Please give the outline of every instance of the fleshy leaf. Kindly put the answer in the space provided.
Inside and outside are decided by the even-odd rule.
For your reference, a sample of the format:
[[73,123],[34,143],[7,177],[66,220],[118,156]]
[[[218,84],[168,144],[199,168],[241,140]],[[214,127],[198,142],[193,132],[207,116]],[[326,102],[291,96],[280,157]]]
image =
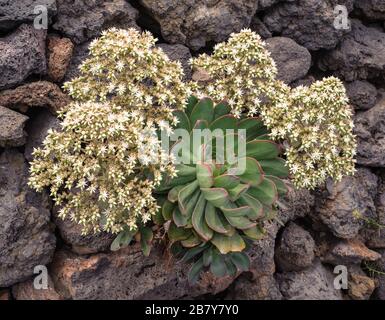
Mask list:
[[247,156],[255,158],[256,160],[273,159],[279,156],[279,149],[277,144],[271,141],[267,140],[252,140],[246,144],[246,154]]
[[203,240],[208,241],[212,238],[213,234],[213,232],[208,226],[205,220],[205,211],[206,201],[202,193],[199,197],[198,201],[192,215],[192,222],[194,229]]
[[196,167],[186,165],[182,164],[177,164],[175,167],[178,172],[177,173],[178,177],[187,176],[196,176]]
[[230,205],[230,201],[228,193],[226,189],[220,188],[202,188],[201,190],[206,200],[208,201],[216,207],[229,207]]
[[173,211],[173,220],[176,226],[181,227],[187,226],[188,220],[187,216],[183,215],[182,214],[178,207],[175,207]]
[[237,187],[240,183],[240,178],[234,175],[224,174],[222,175],[220,175],[214,178],[214,186],[218,188],[223,188],[227,190],[233,189]]
[[199,185],[198,181],[196,180],[189,184],[179,191],[178,198],[178,203],[182,214],[186,215],[186,207],[188,202],[190,198],[197,189],[198,189]]
[[226,133],[226,129],[231,129],[235,130],[237,127],[237,120],[234,116],[230,115],[226,115],[222,116],[213,121],[210,125],[210,130],[214,131],[214,130],[218,129],[222,129],[224,134]]
[[205,212],[205,219],[207,224],[210,228],[216,232],[224,234],[228,234],[231,230],[232,227],[230,226],[226,220],[222,217],[221,218],[222,213],[217,211],[217,209],[209,202],[207,202]]
[[198,98],[194,96],[191,96],[188,98],[188,102],[186,107],[186,111],[188,115],[191,115],[191,113],[194,108],[198,102],[199,100]]
[[189,283],[194,284],[199,280],[200,274],[203,268],[203,258],[201,258],[195,262],[192,266],[188,274],[188,279]]
[[184,213],[187,219],[191,219],[192,214],[201,193],[199,189],[199,187],[189,199],[186,205]]
[[171,220],[173,212],[175,205],[171,202],[168,200],[166,200],[163,204],[162,209],[162,213],[163,217],[166,221]]
[[243,231],[245,235],[254,240],[260,240],[264,238],[265,234],[265,233],[261,227],[257,225],[251,228],[242,230]]
[[284,181],[281,179],[274,176],[267,175],[265,177],[272,181],[273,181],[276,186],[279,196],[281,196],[286,195],[286,194],[288,191],[288,189]]
[[203,163],[201,165],[199,162],[196,166],[197,175],[197,179],[201,188],[211,188],[214,183],[213,174],[213,170],[212,165]]
[[261,119],[254,117],[252,118],[248,118],[241,120],[238,124],[238,129],[246,129],[246,137],[248,141],[249,141],[254,138],[267,133],[267,129],[264,125]]
[[152,216],[152,221],[157,225],[162,225],[165,223],[165,219],[163,218],[162,211],[162,207],[166,199],[166,198],[162,196],[157,199],[157,204],[159,207],[159,208],[155,214],[155,215]]
[[[245,137],[238,133],[229,133],[224,136],[224,141],[223,143],[225,155],[225,158],[229,164],[238,164],[240,156],[241,157],[247,156],[246,155],[246,149],[242,150],[242,148],[238,148],[238,147],[241,141],[241,146],[246,144],[246,142]],[[243,152],[240,155],[239,152]]]
[[289,173],[289,172],[284,160],[279,158],[275,158],[277,159],[263,160],[259,161],[260,165],[262,166],[263,170],[266,175],[272,175],[277,177],[284,178],[288,177]]
[[137,230],[133,231],[128,230],[124,230],[118,234],[112,243],[110,247],[111,252],[112,251],[116,251],[129,245],[132,240],[133,236],[136,234]]
[[182,257],[181,261],[182,263],[186,263],[190,261],[196,257],[199,254],[205,250],[208,246],[207,244],[201,245],[188,250],[187,251],[183,257]]
[[201,245],[201,240],[194,234],[192,234],[188,239],[181,241],[182,246],[188,248],[192,248],[198,246],[200,243]]
[[188,117],[185,112],[178,110],[176,111],[174,111],[174,115],[178,120],[177,128],[180,129],[184,129],[188,131],[189,133],[191,130],[191,126],[190,121]]
[[261,166],[257,160],[253,158],[249,157],[246,157],[246,167],[245,172],[241,175],[240,176],[242,182],[247,183],[253,186],[255,186],[262,182],[263,178],[263,172]]
[[225,262],[228,275],[233,276],[235,276],[237,272],[237,268],[233,263],[228,255],[226,255],[225,258]]
[[264,178],[262,182],[257,186],[252,187],[246,192],[249,194],[260,201],[263,204],[267,205],[271,205],[276,202],[278,198],[278,194],[277,189],[274,183],[270,180],[266,178]]
[[270,205],[270,206],[263,205],[264,218],[262,219],[266,220],[270,220],[275,218],[277,214],[277,210]]
[[179,228],[173,223],[170,224],[170,225],[167,233],[170,240],[171,241],[179,241],[188,239],[191,235],[192,233],[190,229],[183,228]]
[[228,190],[231,201],[235,201],[237,200],[249,189],[250,185],[246,184],[239,184],[238,186],[232,189]]
[[224,102],[221,102],[217,104],[214,109],[214,118],[216,119],[220,117],[228,114],[231,112],[231,108],[228,103]]
[[212,247],[209,248],[203,252],[203,264],[206,268],[207,267],[211,264],[212,258]]
[[[192,163],[193,156],[192,151],[190,147],[190,141],[185,139],[180,139],[174,143],[171,147],[170,150],[170,154],[174,156],[178,159],[180,163],[187,165],[191,163]],[[168,178],[165,183],[169,183],[176,178],[173,178],[172,180]],[[191,176],[185,176],[188,177],[193,177],[195,179],[196,175],[195,171]],[[182,177],[178,175],[178,178],[184,178]],[[191,133],[189,136],[191,141]]]
[[195,175],[193,176],[189,176],[177,177],[170,179],[165,180],[167,181],[162,181],[162,183],[154,190],[157,192],[161,192],[169,190],[176,186],[183,185],[191,182],[197,179]]
[[231,236],[227,236],[216,233],[214,235],[211,241],[218,249],[222,254],[226,254],[230,252],[242,252],[246,245],[244,241],[240,235],[236,232]]
[[141,241],[140,239],[141,246],[143,253],[145,256],[149,256],[151,249],[151,244],[153,237],[153,233],[150,227],[143,227],[140,229]]
[[182,247],[181,243],[179,242],[173,242],[170,247],[170,251],[172,255],[176,257],[180,257],[182,255],[186,252],[186,249]]
[[184,185],[180,185],[173,187],[168,193],[167,200],[173,203],[175,203],[178,199],[178,195],[181,189],[182,189],[186,186]]
[[237,200],[237,204],[240,205],[244,206],[246,205],[251,207],[252,208],[252,212],[250,213],[249,218],[255,220],[263,217],[263,206],[260,201],[247,193],[245,193]]
[[256,223],[252,221],[251,221],[247,218],[242,216],[238,217],[235,217],[225,216],[229,223],[236,228],[239,229],[244,230],[242,229],[247,229],[251,228],[256,225]]
[[210,267],[210,272],[216,276],[217,277],[223,277],[225,276],[227,272],[225,262],[222,254],[218,253],[217,250],[212,250],[212,261]]
[[208,122],[206,123],[210,123],[213,121],[214,115],[214,109],[213,102],[212,100],[208,98],[204,98],[199,101],[192,110],[190,118],[192,126],[195,127],[195,123],[199,120],[204,120]]
[[209,125],[207,121],[205,120],[197,120],[194,125],[193,130],[201,130],[208,129],[209,127]]
[[224,214],[226,218],[231,217],[240,217],[249,216],[251,213],[252,208],[249,206],[241,206],[243,207],[225,208],[221,208],[221,209]]
[[230,258],[232,262],[237,268],[240,271],[248,271],[250,268],[250,260],[248,256],[243,252],[234,252],[229,254]]

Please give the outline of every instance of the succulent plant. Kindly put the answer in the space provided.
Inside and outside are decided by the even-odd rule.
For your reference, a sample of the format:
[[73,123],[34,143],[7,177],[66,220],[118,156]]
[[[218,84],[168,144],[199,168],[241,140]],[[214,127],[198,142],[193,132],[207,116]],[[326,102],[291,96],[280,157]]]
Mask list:
[[[249,241],[260,240],[264,235],[263,222],[275,218],[278,197],[288,191],[282,178],[288,177],[288,173],[284,160],[280,158],[280,147],[268,139],[268,131],[259,118],[236,118],[231,113],[230,107],[225,103],[214,104],[208,97],[200,100],[192,96],[185,111],[174,112],[179,121],[176,129],[186,129],[190,134],[190,155],[193,162],[177,164],[177,176],[169,179],[165,178],[156,190],[160,194],[159,201],[162,209],[152,218],[156,224],[165,226],[169,240],[172,244],[172,251],[177,255],[183,255],[182,262],[195,261],[189,273],[189,279],[193,282],[199,279],[200,272],[207,266],[215,276],[233,275],[239,270],[248,270],[250,261],[244,251]],[[244,170],[234,171],[234,164],[226,154],[217,162],[218,138],[227,141],[232,134],[238,139],[233,148],[234,153],[245,166]],[[209,141],[200,140],[198,144],[193,144],[194,129],[207,129],[212,133],[219,128],[223,133],[222,137],[216,136]],[[169,151],[181,156],[181,139],[171,147]],[[245,142],[245,152],[239,155],[237,145],[241,142]],[[212,151],[211,157],[207,157],[207,150]],[[226,134],[228,130],[235,133]],[[245,134],[241,135],[241,128]]]

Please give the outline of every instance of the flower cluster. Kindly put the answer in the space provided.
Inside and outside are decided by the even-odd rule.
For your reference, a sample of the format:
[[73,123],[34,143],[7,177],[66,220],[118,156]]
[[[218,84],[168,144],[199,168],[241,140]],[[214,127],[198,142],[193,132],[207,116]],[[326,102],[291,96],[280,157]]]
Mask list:
[[44,149],[35,149],[31,169],[30,185],[39,191],[46,187],[50,187],[50,193],[57,206],[61,206],[60,217],[70,216],[72,220],[82,225],[84,233],[103,230],[118,234],[126,226],[133,230],[137,228],[138,224],[147,222],[157,210],[157,204],[151,193],[159,183],[164,172],[174,177],[175,172],[169,155],[163,151],[157,138],[154,124],[146,120],[139,111],[129,111],[124,108],[106,103],[85,102],[72,104],[61,115],[63,119],[60,131],[50,131],[44,142]]
[[344,86],[339,79],[331,77],[316,82],[309,87],[300,86],[290,91],[282,87],[280,92],[276,90],[278,99],[286,100],[286,102],[267,106],[262,109],[261,114],[265,124],[270,128],[272,138],[286,140],[288,145],[286,151],[287,163],[295,185],[299,187],[313,188],[324,182],[328,176],[339,182],[344,175],[350,175],[354,173],[354,159],[356,144],[353,129],[352,112],[349,106]]
[[132,231],[150,219],[157,210],[157,204],[152,195],[153,190],[160,182],[164,173],[173,176],[175,172],[170,156],[162,151],[155,131],[161,127],[167,127],[167,122],[175,122],[173,110],[184,110],[189,92],[189,88],[183,81],[183,70],[180,62],[172,62],[162,50],[155,47],[156,39],[148,32],[140,33],[134,29],[119,30],[113,28],[103,32],[102,36],[90,44],[90,57],[80,66],[81,76],[65,84],[65,88],[77,103],[71,104],[64,109],[61,115],[64,120],[61,131],[51,131],[44,142],[44,147],[35,151],[35,158],[31,165],[30,185],[39,191],[48,186],[56,205],[60,207],[61,218],[68,216],[83,226],[83,233],[96,232],[102,229],[116,234],[128,226]]
[[142,111],[146,118],[156,121],[166,120],[173,122],[172,110],[177,109],[182,110],[190,93],[189,88],[183,81],[183,69],[180,62],[171,61],[163,51],[155,46],[156,39],[148,32],[141,33],[133,28],[126,30],[111,28],[103,33],[101,37],[90,44],[90,57],[80,66],[81,76],[65,84],[65,88],[76,101],[89,101],[102,102],[109,101],[116,105],[130,109]]
[[225,100],[230,104],[233,112],[238,118],[242,112],[247,112],[249,116],[261,116],[265,124],[271,131],[271,138],[286,141],[287,146],[286,151],[287,163],[295,185],[299,187],[313,188],[324,182],[327,177],[331,177],[338,181],[345,175],[354,174],[354,158],[356,145],[352,130],[353,126],[351,109],[348,104],[346,93],[343,84],[337,79],[332,77],[316,83],[309,88],[303,87],[292,89],[280,81],[276,80],[277,69],[274,62],[260,37],[252,31],[246,29],[237,34],[232,34],[228,42],[216,45],[211,56],[204,54],[192,60],[192,65],[198,75],[198,79],[190,84],[191,88],[197,91],[197,96],[210,96],[217,102]]
[[232,109],[233,114],[239,118],[242,111],[247,111],[249,116],[257,115],[266,97],[274,99],[274,92],[273,92],[277,70],[274,62],[259,35],[246,28],[237,34],[232,34],[227,42],[217,44],[212,55],[203,54],[196,58],[192,59],[191,63],[194,70],[206,76],[203,81],[192,82],[191,87],[197,91],[193,93],[199,97],[210,96],[216,103],[225,100],[228,102]]

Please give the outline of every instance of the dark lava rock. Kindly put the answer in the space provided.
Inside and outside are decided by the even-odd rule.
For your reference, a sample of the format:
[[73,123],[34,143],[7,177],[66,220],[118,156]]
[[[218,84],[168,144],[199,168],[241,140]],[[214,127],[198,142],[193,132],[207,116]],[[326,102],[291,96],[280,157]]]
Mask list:
[[6,287],[25,280],[34,274],[34,268],[39,265],[45,265],[51,262],[54,253],[56,240],[53,232],[53,228],[50,222],[50,216],[48,196],[45,194],[38,194],[29,189],[27,185],[28,173],[28,169],[22,154],[15,150],[8,149],[3,152],[0,157],[0,287]]
[[307,74],[310,68],[311,64],[311,56],[309,52],[306,48],[299,45],[294,41],[288,38],[280,37],[273,37],[266,40],[267,48],[270,52],[272,57],[276,63],[278,70],[278,79],[283,81],[286,83],[290,83],[303,77]]
[[275,259],[278,269],[282,271],[298,271],[310,266],[313,262],[314,256],[315,243],[309,232],[305,230],[301,227],[291,221],[283,232],[278,242],[275,252]]
[[65,0],[57,0],[57,12],[56,21],[53,26],[54,29],[63,33],[73,41],[78,44],[99,36],[103,30],[113,26],[124,28],[134,27],[137,28],[136,21],[139,12],[134,8],[125,0],[95,0],[91,1]]
[[47,66],[45,53],[46,49],[45,48],[46,30],[36,30],[32,26],[23,24],[16,31],[6,37],[0,39],[0,89],[4,89],[16,86],[25,80],[29,76],[33,74],[40,75],[46,74]]

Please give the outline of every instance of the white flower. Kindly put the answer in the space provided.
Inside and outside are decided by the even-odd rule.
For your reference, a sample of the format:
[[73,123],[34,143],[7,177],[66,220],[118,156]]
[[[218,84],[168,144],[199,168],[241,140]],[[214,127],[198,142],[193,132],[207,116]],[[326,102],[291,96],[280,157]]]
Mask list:
[[126,91],[126,86],[123,84],[119,84],[117,90],[118,95],[123,95]]
[[118,61],[116,65],[116,69],[120,72],[123,71],[123,70],[125,66],[124,62],[120,61]]

